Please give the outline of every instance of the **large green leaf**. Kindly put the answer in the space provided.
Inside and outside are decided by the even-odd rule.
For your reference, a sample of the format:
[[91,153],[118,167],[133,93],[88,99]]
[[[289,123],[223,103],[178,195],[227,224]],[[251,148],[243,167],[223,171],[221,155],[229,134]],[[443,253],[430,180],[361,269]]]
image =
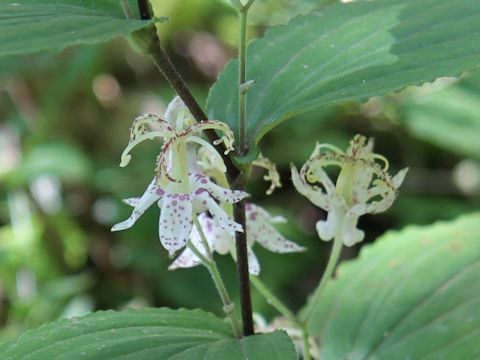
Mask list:
[[92,44],[109,40],[117,36],[128,36],[133,32],[150,25],[152,22],[132,19],[127,19],[123,12],[119,1],[113,0],[0,0],[0,56],[30,53],[45,50],[57,51],[71,45]]
[[275,360],[293,360],[297,358],[293,345],[286,333],[281,331],[249,337],[239,340],[234,339],[228,323],[200,310],[174,310],[164,309],[129,310],[122,312],[109,311],[93,313],[83,317],[57,321],[26,333],[14,343],[4,345],[0,350],[0,359],[5,360],[21,359],[26,360],[69,360],[74,359],[97,360],[122,359],[149,360],[153,359],[188,360],[202,359],[207,360],[248,360],[264,359]]
[[438,91],[430,91],[423,89],[414,90],[402,103],[401,107],[403,121],[407,128],[414,136],[461,155],[480,159],[480,143],[479,139],[480,129],[480,74],[475,75]]
[[480,359],[480,269],[480,213],[462,217],[456,221],[438,223],[432,226],[410,227],[400,232],[390,232],[374,244],[363,249],[358,259],[340,265],[337,279],[327,285],[325,296],[317,306],[307,324],[312,334],[321,338],[321,359],[389,359]]
[[[469,0],[375,0],[332,5],[324,9],[293,20],[288,25],[271,28],[262,39],[251,42],[248,48],[248,80],[256,80],[256,84],[248,93],[247,116],[247,136],[251,147],[255,146],[264,134],[280,122],[296,114],[323,107],[348,101],[363,101],[372,97],[400,90],[409,85],[420,84],[442,76],[452,76],[480,64],[480,2]],[[237,131],[238,114],[238,96],[237,92],[238,64],[236,60],[229,63],[210,92],[207,104],[209,118],[225,121]]]

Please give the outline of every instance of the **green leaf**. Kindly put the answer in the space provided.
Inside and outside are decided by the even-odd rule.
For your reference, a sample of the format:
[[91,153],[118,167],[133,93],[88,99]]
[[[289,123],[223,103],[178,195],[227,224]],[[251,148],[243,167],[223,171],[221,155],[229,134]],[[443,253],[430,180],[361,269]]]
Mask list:
[[373,244],[362,249],[359,259],[341,264],[337,273],[337,279],[327,285],[325,295],[308,322],[308,327],[312,334],[319,337],[321,342],[321,359],[389,359],[476,359],[480,357],[480,280],[480,213],[475,213],[451,222],[443,222],[430,226],[412,226],[400,232],[390,232]]
[[[256,80],[256,85],[248,93],[247,116],[247,137],[250,147],[256,146],[265,133],[281,122],[297,114],[319,108],[351,101],[364,101],[372,97],[397,91],[411,85],[421,84],[441,76],[453,76],[480,64],[480,2],[468,0],[378,0],[336,4],[291,21],[288,25],[271,28],[263,38],[251,42],[248,48],[248,80]],[[238,63],[236,59],[229,63],[210,92],[207,107],[209,118],[227,122],[237,133],[238,129]]]
[[45,174],[57,176],[67,182],[84,182],[90,179],[92,172],[92,165],[90,160],[83,151],[71,143],[63,142],[49,142],[51,143],[41,144],[34,147],[27,152],[17,175],[23,180],[28,182],[37,176]]
[[480,75],[476,75],[440,90],[424,94],[425,89],[420,89],[413,91],[400,108],[403,114],[404,123],[408,129],[414,136],[460,155],[480,159],[480,144],[479,140],[480,128]]
[[229,360],[265,359],[278,360],[293,360],[297,358],[293,345],[287,334],[281,331],[244,338],[239,340],[234,339],[228,323],[208,313],[198,310],[174,310],[164,308],[160,309],[129,310],[122,312],[107,311],[94,313],[78,318],[60,320],[27,332],[16,341],[0,348],[0,358],[6,360],[20,359],[25,360],[43,360],[48,359],[63,360],[80,359],[97,360],[122,359],[149,360],[153,359],[188,360],[202,359],[207,360],[223,360],[227,355]]
[[29,53],[47,50],[58,51],[68,46],[84,44],[93,44],[107,41],[118,36],[127,36],[139,29],[147,27],[153,22],[131,19],[127,19],[123,12],[119,1],[114,0],[0,0],[0,56]]

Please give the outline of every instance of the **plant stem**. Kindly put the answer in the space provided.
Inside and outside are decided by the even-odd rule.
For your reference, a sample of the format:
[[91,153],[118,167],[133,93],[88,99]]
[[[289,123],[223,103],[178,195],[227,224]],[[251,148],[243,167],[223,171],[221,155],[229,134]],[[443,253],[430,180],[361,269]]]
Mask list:
[[[235,307],[233,302],[231,301],[227,291],[217,267],[213,259],[209,260],[190,242],[186,245],[201,261],[203,265],[207,268],[211,276],[222,302],[223,306],[223,310],[228,317],[234,334],[237,339],[241,338],[242,336],[236,315],[235,314]],[[204,237],[203,231],[198,227],[200,235]],[[211,253],[207,243],[206,250]]]
[[297,317],[277,298],[263,283],[257,276],[250,275],[250,281],[254,286],[263,296],[267,301],[267,303],[274,307],[277,311],[289,319],[294,324],[299,327],[303,327],[303,325]]
[[246,81],[246,37],[248,13],[248,9],[243,8],[242,10],[239,10],[240,34],[239,53],[239,90],[238,88],[239,96],[239,151],[240,155],[244,155],[247,150],[246,139],[246,117],[247,95],[246,91],[242,91],[242,86]]
[[133,13],[129,5],[128,0],[121,0],[120,4],[121,2],[122,9],[127,19],[133,19],[134,17]]
[[247,236],[245,209],[245,201],[243,200],[234,205],[234,217],[235,221],[243,226],[244,232],[235,232],[235,240],[237,264],[237,274],[239,286],[240,301],[242,312],[242,316],[243,332],[244,336],[254,335],[251,296],[248,267]]
[[311,360],[309,349],[308,339],[309,335],[305,325],[286,307],[263,283],[258,277],[251,275],[250,280],[254,286],[264,297],[267,301],[267,303],[274,307],[276,310],[287,318],[295,325],[301,330],[302,335],[303,351],[305,360]]
[[[234,205],[234,218],[236,222],[242,225],[244,233],[236,232],[235,237],[237,268],[238,280],[240,292],[240,298],[242,313],[243,333],[245,337],[254,334],[250,285],[249,277],[248,264],[247,235],[245,209],[245,200]],[[243,155],[247,152],[246,131],[246,92],[242,91],[242,86],[246,81],[246,38],[248,11],[254,0],[249,0],[246,5],[242,5],[240,1],[236,2],[238,10],[240,26],[239,33],[239,81],[238,85],[239,103],[239,147],[238,151],[239,155]],[[241,173],[235,185],[240,189],[244,189],[246,180]]]
[[328,282],[331,278],[341,253],[343,242],[343,218],[338,220],[337,229],[337,233],[334,240],[332,250],[328,261],[327,266],[323,274],[320,282],[317,288],[309,301],[309,305],[306,310],[305,315],[305,319],[308,319],[320,303],[320,299],[323,293]]
[[149,0],[138,0],[138,6],[140,14],[140,16],[142,20],[146,20],[151,19],[151,15],[149,5]]

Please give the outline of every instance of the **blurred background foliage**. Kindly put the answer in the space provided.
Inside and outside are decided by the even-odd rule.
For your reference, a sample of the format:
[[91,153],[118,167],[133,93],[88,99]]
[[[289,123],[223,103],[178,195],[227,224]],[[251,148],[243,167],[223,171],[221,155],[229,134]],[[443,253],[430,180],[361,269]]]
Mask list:
[[[128,141],[129,127],[135,115],[146,112],[162,113],[174,94],[149,60],[133,52],[122,39],[101,46],[72,48],[57,54],[42,54],[0,59],[0,342],[16,336],[27,329],[60,317],[79,315],[92,310],[141,306],[198,307],[220,313],[221,307],[206,270],[198,268],[168,272],[169,258],[159,243],[157,231],[158,209],[151,208],[129,231],[110,233],[110,226],[128,216],[130,209],[121,203],[121,198],[140,195],[151,179],[159,143],[152,142],[136,149],[131,166],[123,169],[118,168],[120,154]],[[389,229],[398,229],[408,224],[426,224],[478,209],[480,189],[480,75],[464,74],[461,79],[443,79],[387,97],[376,98],[363,105],[350,104],[300,116],[274,129],[261,143],[262,153],[277,163],[284,185],[272,197],[264,194],[269,185],[262,181],[263,172],[255,171],[248,189],[257,202],[275,214],[284,214],[291,221],[279,228],[285,235],[310,249],[307,253],[281,256],[256,248],[262,267],[262,278],[291,308],[298,309],[321,275],[330,246],[317,239],[314,222],[326,215],[294,191],[289,179],[289,163],[301,166],[319,140],[345,147],[356,132],[376,137],[376,151],[390,158],[393,172],[408,165],[411,170],[397,202],[389,212],[376,217],[366,216],[360,220],[370,242]],[[237,17],[228,0],[153,1],[157,15],[169,15],[170,21],[161,25],[160,34],[165,46],[200,102],[204,103],[208,89],[229,58],[236,55]],[[329,0],[258,0],[252,11],[250,37],[261,36],[266,26],[285,23],[292,17],[333,2]],[[235,268],[231,258],[219,257],[221,271],[232,293],[236,294]],[[254,291],[254,309],[268,318],[277,315]],[[355,257],[359,248],[344,250],[344,258]]]

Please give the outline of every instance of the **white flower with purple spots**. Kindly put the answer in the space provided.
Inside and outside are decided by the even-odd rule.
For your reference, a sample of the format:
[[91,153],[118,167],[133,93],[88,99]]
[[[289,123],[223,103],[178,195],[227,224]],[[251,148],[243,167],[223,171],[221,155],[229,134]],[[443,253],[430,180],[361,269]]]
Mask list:
[[[326,221],[319,221],[316,226],[319,237],[326,242],[338,235],[342,237],[344,245],[351,246],[363,240],[365,233],[357,228],[358,217],[367,213],[379,213],[387,210],[393,203],[397,195],[397,191],[405,178],[408,168],[402,170],[393,177],[388,174],[388,162],[386,158],[373,152],[373,139],[367,141],[365,137],[356,135],[345,152],[329,144],[323,144],[317,145],[314,152],[310,158],[303,166],[299,173],[292,164],[292,181],[299,192],[310,199],[314,204],[328,212]],[[330,178],[324,168],[336,166],[340,171],[335,184]],[[377,161],[383,162],[383,168]]]
[[224,132],[224,136],[220,140],[226,145],[227,151],[231,150],[233,135],[227,125],[219,122],[209,121],[193,124],[189,114],[181,101],[175,98],[169,106],[166,113],[167,122],[153,115],[139,116],[133,124],[129,144],[122,155],[121,166],[126,166],[131,158],[129,152],[142,141],[159,137],[164,141],[160,154],[157,159],[156,175],[141,197],[126,199],[124,202],[134,207],[131,216],[126,220],[113,226],[111,231],[118,231],[130,228],[147,209],[156,202],[161,210],[159,225],[159,234],[161,243],[171,255],[186,245],[192,231],[193,217],[205,211],[210,213],[217,226],[229,232],[243,231],[241,226],[233,221],[217,202],[233,204],[249,196],[246,192],[222,188],[214,183],[206,176],[200,173],[200,169],[196,162],[196,152],[198,147],[204,148],[214,157],[221,158],[214,148],[200,137],[204,130],[211,129]]
[[[262,208],[253,204],[246,204],[246,219],[248,251],[249,273],[257,276],[260,272],[260,264],[252,249],[254,244],[258,243],[265,248],[273,252],[282,253],[300,252],[306,249],[285,238],[276,230],[272,224],[285,222],[284,217],[272,217]],[[235,256],[234,232],[218,226],[216,222],[206,214],[202,213],[198,218],[201,227],[207,241],[212,252],[215,251],[222,255],[230,253]],[[200,260],[191,250],[187,248],[181,254],[168,268],[172,270],[179,268],[188,268],[200,264]],[[194,225],[190,240],[195,247],[206,257],[207,252],[202,243],[198,229]]]

